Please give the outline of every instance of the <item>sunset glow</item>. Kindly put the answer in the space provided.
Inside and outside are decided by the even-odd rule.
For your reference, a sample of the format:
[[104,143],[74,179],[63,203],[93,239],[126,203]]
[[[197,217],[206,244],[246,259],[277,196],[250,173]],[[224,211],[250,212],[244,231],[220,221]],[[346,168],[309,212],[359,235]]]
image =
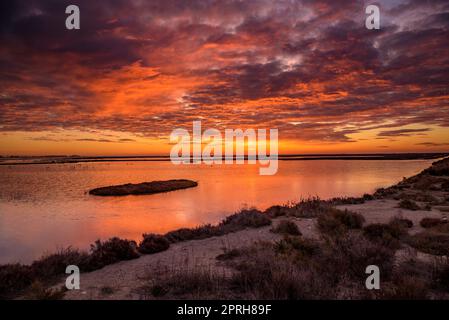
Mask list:
[[81,10],[81,30],[66,30],[64,9],[70,1],[43,1],[16,1],[2,10],[0,57],[0,135],[1,155],[44,155],[48,154],[109,155],[168,155],[170,151],[169,134],[176,128],[191,128],[192,121],[201,120],[208,128],[279,129],[279,153],[319,153],[428,152],[447,151],[449,144],[449,72],[448,19],[441,13],[448,3],[443,1],[381,1],[382,29],[368,31],[364,26],[364,1],[190,1],[187,7],[182,0],[97,2],[76,1]]

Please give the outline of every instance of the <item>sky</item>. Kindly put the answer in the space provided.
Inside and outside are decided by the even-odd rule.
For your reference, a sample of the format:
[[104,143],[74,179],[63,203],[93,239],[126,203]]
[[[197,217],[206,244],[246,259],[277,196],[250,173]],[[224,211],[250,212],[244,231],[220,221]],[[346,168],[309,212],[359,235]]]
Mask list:
[[[170,150],[169,135],[176,128],[192,129],[192,121],[201,120],[203,128],[274,129],[279,129],[279,153],[352,153],[433,152],[449,150],[449,2],[433,0],[388,1],[288,0],[187,0],[123,0],[99,1],[77,0],[1,0],[0,8],[0,155],[143,155],[168,154]],[[377,3],[381,14],[381,30],[365,29],[365,6]],[[71,4],[79,5],[81,16],[81,30],[67,30],[65,8]]]

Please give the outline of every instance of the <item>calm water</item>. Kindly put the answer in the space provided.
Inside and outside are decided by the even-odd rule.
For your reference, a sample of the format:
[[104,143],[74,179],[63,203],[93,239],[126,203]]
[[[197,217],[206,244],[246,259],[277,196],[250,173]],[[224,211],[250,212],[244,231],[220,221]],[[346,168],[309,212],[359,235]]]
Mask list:
[[[138,240],[143,232],[161,233],[178,228],[218,222],[221,218],[234,212],[241,208],[254,206],[260,209],[264,209],[274,204],[281,204],[315,195],[325,198],[340,196],[356,196],[372,192],[379,187],[394,184],[404,177],[415,174],[429,166],[432,160],[383,161],[331,160],[310,161],[280,161],[278,173],[274,176],[259,176],[257,165],[205,165],[175,166],[168,162],[135,162],[0,166],[0,263],[15,262],[28,263],[45,252],[52,252],[59,248],[71,245],[75,247],[86,248],[95,240],[116,236]],[[154,195],[105,198],[91,196],[86,193],[91,188],[108,185],[170,179],[183,178],[199,181],[199,187]]]

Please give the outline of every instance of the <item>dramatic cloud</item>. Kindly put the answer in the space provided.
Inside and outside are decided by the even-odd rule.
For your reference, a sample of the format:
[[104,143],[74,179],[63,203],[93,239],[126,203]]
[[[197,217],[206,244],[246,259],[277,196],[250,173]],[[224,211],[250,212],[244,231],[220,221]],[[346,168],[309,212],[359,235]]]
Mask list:
[[[116,0],[112,1],[18,0],[3,0],[0,5],[0,132],[51,132],[55,130],[108,131],[122,132],[145,138],[165,138],[175,127],[190,127],[193,120],[202,119],[205,125],[218,128],[233,127],[278,128],[282,139],[344,143],[364,140],[363,135],[373,131],[376,138],[406,137],[420,134],[432,139],[434,128],[449,128],[449,42],[449,3],[445,1],[379,1],[382,15],[381,30],[367,30],[364,26],[364,1],[220,0]],[[65,29],[65,6],[77,3],[81,11],[81,30]],[[129,138],[108,139],[100,136],[96,138],[80,138],[67,140],[99,142],[134,142]],[[51,136],[48,141],[59,140]]]

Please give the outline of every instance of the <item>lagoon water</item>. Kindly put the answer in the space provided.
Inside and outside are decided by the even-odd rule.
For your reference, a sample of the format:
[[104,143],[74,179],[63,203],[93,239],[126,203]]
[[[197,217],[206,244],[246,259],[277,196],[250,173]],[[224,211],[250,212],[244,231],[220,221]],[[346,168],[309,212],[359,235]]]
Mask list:
[[[46,253],[50,253],[67,246],[88,249],[90,244],[97,239],[106,239],[113,236],[138,240],[144,232],[162,233],[178,228],[218,222],[224,217],[244,207],[256,207],[262,210],[274,204],[282,204],[311,196],[326,198],[341,196],[357,196],[373,192],[376,188],[392,185],[404,177],[414,175],[430,165],[434,160],[312,160],[308,161],[280,161],[278,173],[273,176],[259,176],[259,165],[184,165],[176,166],[169,162],[110,162],[67,164],[0,166],[0,264],[14,262],[28,263]],[[88,190],[96,187],[127,183],[137,183],[146,181],[176,179],[181,178],[199,181],[199,187],[154,195],[117,197],[97,197],[87,194]]]

